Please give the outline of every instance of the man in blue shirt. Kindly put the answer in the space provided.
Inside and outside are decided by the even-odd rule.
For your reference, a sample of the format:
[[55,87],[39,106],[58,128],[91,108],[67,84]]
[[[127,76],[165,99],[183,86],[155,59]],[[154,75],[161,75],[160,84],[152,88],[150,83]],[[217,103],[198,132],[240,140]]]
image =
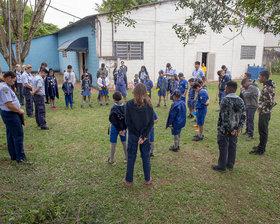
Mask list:
[[25,68],[25,70],[22,76],[23,86],[23,94],[25,97],[26,108],[26,112],[28,117],[34,117],[33,112],[33,96],[31,95],[32,89],[32,85],[33,77],[31,73],[32,69],[32,67],[31,65],[27,65],[23,68]]
[[45,92],[44,79],[48,73],[49,72],[45,69],[42,69],[39,73],[39,74],[34,77],[33,84],[33,91],[30,93],[34,96],[35,108],[35,113],[36,121],[37,125],[42,129],[40,130],[48,130],[51,128],[46,125],[45,114],[45,104],[44,100]]
[[[222,99],[226,96],[225,92],[226,84],[227,83],[231,80],[230,79],[228,75],[225,75],[225,72],[222,70],[218,71],[217,73],[219,77],[219,83],[218,87],[219,95],[218,93],[219,100],[219,104],[220,104]],[[216,99],[214,100],[217,100],[217,96]]]
[[204,83],[205,79],[205,75],[204,72],[200,67],[200,63],[201,62],[197,61],[195,63],[195,68],[193,72],[192,73],[193,78],[196,80],[202,80]]
[[166,93],[168,99],[168,94],[170,91],[170,81],[173,75],[176,74],[176,70],[174,69],[173,68],[169,62],[168,64],[167,62],[166,67],[164,75],[164,77],[165,75],[168,82],[167,92]]
[[226,76],[227,74],[230,79],[231,80],[232,80],[232,76],[230,70],[224,65],[222,65],[221,68],[225,73]]
[[10,87],[15,84],[16,78],[16,74],[11,71],[5,73],[3,77],[5,82],[0,84],[0,106],[1,116],[6,126],[7,139],[8,149],[11,159],[11,160],[15,160],[19,163],[31,163],[26,160],[26,156],[24,152],[24,148],[23,144],[24,136],[22,125],[24,121],[24,111],[20,107],[20,103],[16,95]]

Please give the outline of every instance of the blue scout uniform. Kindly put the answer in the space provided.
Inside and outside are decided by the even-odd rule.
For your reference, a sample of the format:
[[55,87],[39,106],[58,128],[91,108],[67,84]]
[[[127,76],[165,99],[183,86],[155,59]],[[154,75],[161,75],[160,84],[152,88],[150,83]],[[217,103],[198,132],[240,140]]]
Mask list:
[[221,79],[221,77],[219,77],[219,104],[220,104],[222,99],[226,96],[225,91],[226,83],[230,81],[230,77],[228,75],[224,75]]
[[[165,71],[165,73],[168,73],[172,75],[172,77],[175,73],[176,75],[176,70],[171,67],[170,69],[166,68]],[[166,78],[168,82],[167,92],[168,91],[170,91],[170,86],[171,76],[167,76]]]
[[[90,96],[91,94],[91,87],[92,85],[90,79],[83,79],[81,85],[82,92],[81,93],[82,96]],[[102,94],[98,93],[101,95],[105,95],[107,94]],[[103,80],[102,78],[102,82],[103,84]],[[105,78],[104,81],[105,83]]]
[[21,105],[24,105],[23,87],[23,82],[22,77],[23,79],[22,72],[20,71],[15,70],[16,76],[17,77],[16,82],[17,96],[19,100]]
[[173,127],[172,131],[171,129],[172,135],[179,135],[181,132],[181,130],[184,126],[185,128],[186,120],[186,114],[187,112],[185,103],[181,100],[177,100],[172,103],[169,114],[166,126],[167,129],[171,124]]
[[[151,142],[149,143],[154,142],[154,125],[151,130],[150,135],[149,142]],[[155,111],[153,111],[154,115],[154,121],[158,119],[157,114],[156,115]]]
[[[73,105],[73,99],[72,94],[74,90],[74,87],[72,83],[70,82],[64,82],[62,86],[62,89],[64,93],[65,97],[65,101],[67,108],[70,102],[70,104],[71,108]],[[67,79],[69,79],[68,77]]]
[[[33,91],[25,86],[23,88],[23,95],[25,96],[26,108],[26,112],[28,116],[32,116],[33,114],[33,99],[34,101],[32,94],[31,96],[31,91]],[[22,76],[23,84],[23,85],[27,83],[28,84],[32,86],[33,82],[33,76],[25,71]]]
[[232,76],[230,70],[227,69],[225,72],[226,73],[224,74],[228,76],[230,80],[232,80]]
[[41,75],[37,75],[34,77],[33,84],[33,88],[34,92],[37,88],[38,87],[40,87],[40,90],[34,96],[35,108],[35,112],[36,122],[39,127],[42,128],[46,127],[46,123],[45,116],[46,113],[45,108],[44,95],[45,97],[45,90],[44,81]]
[[153,82],[149,79],[148,81],[147,78],[144,82],[145,87],[146,86],[148,93],[148,94],[151,99],[151,90],[153,87]]
[[53,75],[54,76],[47,75],[45,79],[45,86],[46,98],[50,98],[50,99],[54,100],[56,96],[59,100],[59,96],[58,85],[56,77]]
[[157,86],[158,92],[158,96],[162,96],[164,97],[166,96],[166,92],[168,85],[167,80],[164,76],[160,76],[159,78],[158,76]]
[[197,111],[196,118],[197,116],[197,125],[202,126],[204,125],[205,119],[207,112],[207,106],[203,104],[206,103],[209,98],[207,91],[201,89],[198,94],[196,100],[195,104],[195,108]]
[[[119,134],[119,132],[116,127],[112,124],[111,123],[110,136],[110,143],[117,143],[117,138]],[[126,142],[127,138],[127,130],[125,133],[125,136],[121,136],[120,134],[120,138],[121,142]],[[111,109],[111,110],[115,108],[117,108],[121,106],[123,106],[123,104],[118,104],[116,103]]]
[[194,104],[195,98],[196,93],[194,89],[191,87],[189,90],[188,99],[188,103],[187,101],[188,107],[189,108],[195,109],[193,108],[195,108]]
[[120,69],[118,73],[117,72],[116,83],[116,91],[117,91],[121,92],[123,97],[126,97],[127,96],[127,92],[126,90],[127,86],[126,81],[126,74]]
[[19,162],[22,160],[26,160],[26,157],[24,151],[23,143],[24,135],[21,118],[19,114],[11,111],[7,108],[5,104],[8,102],[12,102],[15,106],[15,107],[20,108],[20,103],[16,95],[9,85],[6,83],[1,83],[0,86],[0,107],[1,115],[2,119],[6,126],[6,130],[8,149],[11,159],[12,160],[17,160],[15,161]]
[[139,83],[139,79],[134,79],[134,87]]
[[181,92],[181,101],[182,99],[185,103],[186,101],[186,94],[184,98],[183,96],[184,92],[188,89],[188,82],[184,79],[182,80],[180,80],[179,85],[179,89]]
[[173,95],[175,91],[179,86],[179,82],[176,80],[171,80],[169,85],[170,95],[170,100],[173,100]]
[[200,69],[194,69],[194,71],[192,73],[193,78],[196,80],[204,80],[202,79],[205,75],[203,70],[199,68]]

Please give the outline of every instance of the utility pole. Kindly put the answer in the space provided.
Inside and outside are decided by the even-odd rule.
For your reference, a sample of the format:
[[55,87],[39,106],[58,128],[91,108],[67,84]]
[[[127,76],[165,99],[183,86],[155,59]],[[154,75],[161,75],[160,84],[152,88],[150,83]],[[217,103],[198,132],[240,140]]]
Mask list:
[[7,0],[8,6],[8,28],[9,44],[9,69],[11,72],[12,68],[12,64],[11,59],[12,61],[11,57],[12,58],[11,39],[11,20],[10,15],[11,17],[10,12],[10,0]]

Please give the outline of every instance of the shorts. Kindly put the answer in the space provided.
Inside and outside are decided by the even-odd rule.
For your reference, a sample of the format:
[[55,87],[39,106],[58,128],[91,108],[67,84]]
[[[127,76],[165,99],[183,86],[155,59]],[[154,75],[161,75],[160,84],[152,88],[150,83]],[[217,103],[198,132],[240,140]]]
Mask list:
[[[119,134],[118,130],[116,129],[114,125],[111,125],[110,136],[110,142],[113,143],[117,143],[117,138]],[[125,133],[125,136],[120,136],[121,143],[122,142],[126,142],[127,136],[127,130]]]
[[161,96],[166,97],[166,90],[159,90],[158,92],[158,96]]
[[194,109],[194,99],[188,99],[187,104],[189,109],[190,108]]
[[180,135],[181,131],[181,129],[177,129],[176,131],[176,129],[172,129],[171,131],[172,135]]
[[149,142],[152,143],[150,142],[154,142],[154,127],[153,127],[150,132]]
[[202,126],[204,125],[205,120],[207,112],[207,108],[202,108],[204,109],[197,109],[196,119],[197,121],[197,125]]

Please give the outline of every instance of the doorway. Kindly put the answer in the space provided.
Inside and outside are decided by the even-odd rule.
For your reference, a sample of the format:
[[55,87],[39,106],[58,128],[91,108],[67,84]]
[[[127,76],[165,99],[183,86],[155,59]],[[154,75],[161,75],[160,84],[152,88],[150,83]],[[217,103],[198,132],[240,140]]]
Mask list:
[[214,80],[215,74],[215,53],[207,52],[197,52],[197,62],[198,60],[201,64],[201,66],[203,62],[207,68],[206,77],[207,80]]
[[79,69],[79,80],[80,82],[81,74],[82,76],[84,70],[86,67],[86,52],[78,52]]

